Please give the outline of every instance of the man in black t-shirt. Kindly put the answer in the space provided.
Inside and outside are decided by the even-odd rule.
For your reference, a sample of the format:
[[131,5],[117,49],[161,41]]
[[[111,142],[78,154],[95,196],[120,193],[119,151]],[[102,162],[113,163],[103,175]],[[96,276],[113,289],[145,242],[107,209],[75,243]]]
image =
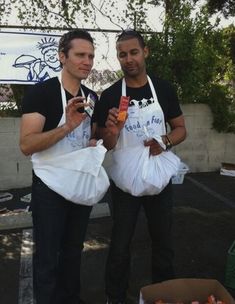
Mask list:
[[[80,272],[81,254],[86,231],[91,210],[91,206],[76,204],[54,191],[53,183],[59,182],[63,191],[68,191],[63,182],[63,176],[58,173],[62,164],[55,165],[58,156],[67,156],[67,167],[73,167],[74,158],[68,156],[91,144],[90,138],[94,132],[92,128],[92,120],[84,111],[84,107],[89,105],[84,100],[91,92],[97,100],[97,95],[85,86],[81,84],[81,80],[86,79],[93,65],[94,53],[93,39],[87,31],[75,30],[62,35],[59,45],[59,58],[62,66],[61,77],[55,77],[33,86],[24,97],[22,106],[23,112],[21,121],[20,142],[20,148],[25,155],[31,155],[33,170],[32,199],[31,203],[33,222],[33,234],[35,245],[35,252],[33,256],[33,281],[34,295],[37,304],[74,304],[84,303],[80,298]],[[52,176],[47,174],[46,166],[50,166]],[[73,179],[71,171],[71,180]]]
[[[122,32],[118,38],[116,46],[118,59],[125,77],[118,81],[102,93],[95,110],[98,136],[103,138],[106,147],[113,151],[113,157],[115,161],[115,170],[123,166],[120,156],[125,150],[144,145],[149,148],[150,157],[156,157],[162,153],[165,147],[168,151],[172,145],[178,144],[184,140],[186,135],[184,120],[175,91],[168,82],[155,77],[149,77],[146,73],[145,59],[148,55],[148,50],[141,35],[135,31],[131,30]],[[158,282],[174,278],[173,261],[173,251],[171,245],[172,190],[170,182],[158,195],[150,195],[136,196],[132,194],[131,189],[123,190],[117,187],[118,180],[114,178],[116,172],[113,172],[111,186],[113,225],[110,248],[106,266],[105,285],[108,304],[121,304],[126,303],[126,296],[130,267],[130,245],[134,232],[139,211],[143,207],[147,218],[149,232],[152,243],[152,282]],[[118,120],[120,96],[130,97],[128,112],[125,121]],[[132,177],[136,172],[125,172],[124,178]],[[170,124],[171,130],[166,134],[166,122]],[[114,158],[117,151],[120,159]],[[110,172],[114,167],[114,161],[112,162]],[[155,136],[159,136],[161,140],[157,141]]]

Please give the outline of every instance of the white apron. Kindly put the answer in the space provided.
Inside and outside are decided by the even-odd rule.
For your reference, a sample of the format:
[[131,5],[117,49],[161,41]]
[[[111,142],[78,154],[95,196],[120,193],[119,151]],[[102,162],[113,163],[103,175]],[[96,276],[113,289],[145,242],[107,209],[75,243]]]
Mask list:
[[[105,194],[109,186],[109,179],[102,165],[105,156],[106,150],[101,141],[97,142],[97,147],[87,147],[91,134],[90,118],[88,116],[79,126],[54,145],[47,149],[33,154],[31,158],[35,174],[51,189],[61,195],[68,200],[79,204],[88,205],[92,205],[98,202]],[[66,98],[65,91],[62,85],[61,78],[59,78],[60,84],[63,109],[63,113],[58,126],[60,126],[65,123],[65,116]],[[82,96],[85,97],[84,93],[81,87]]]
[[[149,156],[149,147],[144,147],[144,140],[153,138],[157,140],[161,146],[165,149],[161,136],[166,134],[165,121],[163,112],[158,100],[155,89],[149,76],[147,76],[152,95],[152,99],[148,100],[142,100],[141,108],[138,104],[138,101],[134,100],[130,101],[135,105],[128,107],[128,118],[121,132],[116,146],[112,154],[113,161],[111,166],[107,167],[107,172],[116,185],[124,191],[130,193],[135,196],[152,195],[160,193],[169,182],[172,176],[177,174],[180,162],[180,160],[176,155],[169,151],[165,151],[156,156]],[[122,83],[122,95],[126,97],[126,85],[124,77]]]

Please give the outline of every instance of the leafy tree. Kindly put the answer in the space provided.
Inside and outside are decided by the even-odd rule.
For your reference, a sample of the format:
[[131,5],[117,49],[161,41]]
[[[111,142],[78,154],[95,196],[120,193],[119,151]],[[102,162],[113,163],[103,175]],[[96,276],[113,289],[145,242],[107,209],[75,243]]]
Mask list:
[[[99,1],[99,5],[96,0],[49,0],[45,3],[41,0],[0,0],[0,19],[2,24],[7,24],[15,11],[17,12],[16,16],[21,24],[25,26],[58,27],[62,28],[83,27],[87,28],[89,24],[94,28],[99,29],[97,14],[99,14],[107,19],[119,29],[130,27],[143,31],[150,30],[146,16],[147,7],[163,5],[165,12],[163,23],[163,33],[148,37],[148,43],[151,49],[151,54],[148,64],[149,70],[173,81],[176,86],[182,102],[206,102],[212,106],[212,110],[215,116],[215,125],[218,130],[231,130],[235,128],[231,112],[235,102],[235,61],[234,57],[235,49],[235,31],[233,26],[225,30],[218,30],[219,18],[214,26],[210,24],[209,17],[214,13],[220,11],[226,16],[234,16],[234,0],[205,0],[206,5],[193,19],[191,14],[197,0],[126,0],[126,5],[123,9],[119,9],[119,1],[115,0],[109,1]],[[99,71],[94,71],[99,79],[103,78],[105,83],[109,81],[107,77],[112,75],[108,72],[101,75]],[[95,75],[91,75],[92,82]]]
[[[104,1],[97,6],[97,1],[79,0],[50,0],[46,1],[38,0],[0,0],[0,19],[2,24],[8,24],[12,17],[20,24],[27,26],[55,27],[54,26],[65,28],[72,27],[87,27],[88,24],[93,25],[92,27],[99,28],[97,21],[97,13],[109,20],[119,28],[121,28],[121,24],[130,24],[130,21],[125,14],[125,10],[120,12],[118,1]],[[16,13],[15,17],[14,12]]]
[[231,26],[228,30],[218,30],[215,23],[213,26],[209,21],[209,15],[206,7],[193,18],[191,15],[192,9],[192,4],[188,1],[182,1],[173,7],[173,18],[169,15],[165,22],[163,33],[150,37],[147,42],[150,48],[151,52],[148,62],[148,67],[149,71],[173,82],[177,89],[179,97],[182,103],[192,103],[197,102],[204,103],[208,103],[211,107],[214,114],[214,125],[218,131],[231,131],[235,130],[235,115],[232,110],[233,105],[234,87],[230,84],[234,83],[234,59],[232,59],[232,46],[234,41],[231,37],[235,34],[235,28]]
[[221,12],[226,18],[230,16],[235,16],[235,4],[234,0],[208,0],[207,3],[210,14],[213,14],[217,12]]
[[[87,24],[91,24],[97,28],[99,28],[99,24],[97,22],[97,15],[99,14],[107,19],[118,28],[133,27],[143,30],[148,28],[148,21],[146,17],[147,8],[150,7],[163,6],[165,10],[165,14],[166,18],[173,15],[174,8],[183,1],[177,0],[126,0],[126,6],[120,9],[120,4],[118,0],[107,1],[103,1],[87,0],[48,0],[45,2],[41,0],[0,0],[0,16],[1,24],[9,24],[9,20],[12,20],[12,17],[22,25],[27,26],[33,26],[50,27],[54,26],[63,27],[87,27]],[[220,12],[226,17],[235,15],[235,4],[234,0],[205,0],[210,14]],[[194,5],[200,0],[190,0],[191,4]]]
[[106,69],[102,70],[92,69],[92,70],[88,78],[85,82],[90,85],[90,87],[97,91],[99,93],[103,91],[104,89],[105,88],[110,85],[119,78],[119,72],[117,71],[113,71]]
[[11,108],[9,109],[11,110],[13,108],[12,103],[9,103],[9,99],[10,101],[13,97],[13,93],[12,90],[11,90],[9,85],[0,85],[0,117],[5,116],[7,116],[7,109]]
[[21,110],[21,99],[24,92],[26,86],[24,85],[9,85],[3,84],[1,85],[0,86],[0,117],[11,116],[16,116],[14,117],[20,116]]

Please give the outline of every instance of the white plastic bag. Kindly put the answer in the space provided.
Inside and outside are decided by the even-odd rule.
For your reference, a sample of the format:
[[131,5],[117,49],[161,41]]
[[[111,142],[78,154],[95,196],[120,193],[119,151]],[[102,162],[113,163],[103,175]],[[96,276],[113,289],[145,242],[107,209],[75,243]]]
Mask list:
[[33,168],[36,174],[48,187],[68,200],[78,204],[87,205],[93,205],[102,199],[109,187],[109,179],[102,165],[107,149],[102,145],[102,141],[98,141],[96,147],[89,147],[51,158],[45,158],[42,160],[33,162]]
[[107,168],[108,174],[117,186],[124,191],[136,196],[152,195],[159,194],[167,185],[173,175],[177,174],[180,164],[180,160],[172,151],[164,151],[160,154],[155,156],[149,156],[149,147],[141,146],[136,146],[113,151],[113,165]]

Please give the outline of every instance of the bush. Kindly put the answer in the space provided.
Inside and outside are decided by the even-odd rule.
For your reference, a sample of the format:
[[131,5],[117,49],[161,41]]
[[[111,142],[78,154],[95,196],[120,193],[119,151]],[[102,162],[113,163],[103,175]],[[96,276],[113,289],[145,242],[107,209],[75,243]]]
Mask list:
[[21,103],[25,90],[27,86],[25,85],[21,85],[14,84],[10,85],[1,85],[0,88],[0,97],[2,97],[3,101],[0,105],[1,105],[0,112],[0,117],[17,117],[21,116],[21,112],[22,106],[21,108]]
[[194,18],[191,15],[192,7],[190,3],[186,1],[174,7],[173,17],[166,18],[163,32],[159,35],[152,36],[147,42],[151,52],[147,62],[147,67],[149,72],[171,81],[175,85],[181,103],[205,103],[209,104],[214,115],[214,126],[217,131],[229,132],[234,130],[234,114],[233,110],[234,102],[234,87],[230,84],[234,82],[234,64],[230,50],[232,46],[231,39],[232,35],[235,35],[235,28],[231,26],[229,31],[221,30],[217,29],[217,24],[211,25],[206,9],[202,9]]

